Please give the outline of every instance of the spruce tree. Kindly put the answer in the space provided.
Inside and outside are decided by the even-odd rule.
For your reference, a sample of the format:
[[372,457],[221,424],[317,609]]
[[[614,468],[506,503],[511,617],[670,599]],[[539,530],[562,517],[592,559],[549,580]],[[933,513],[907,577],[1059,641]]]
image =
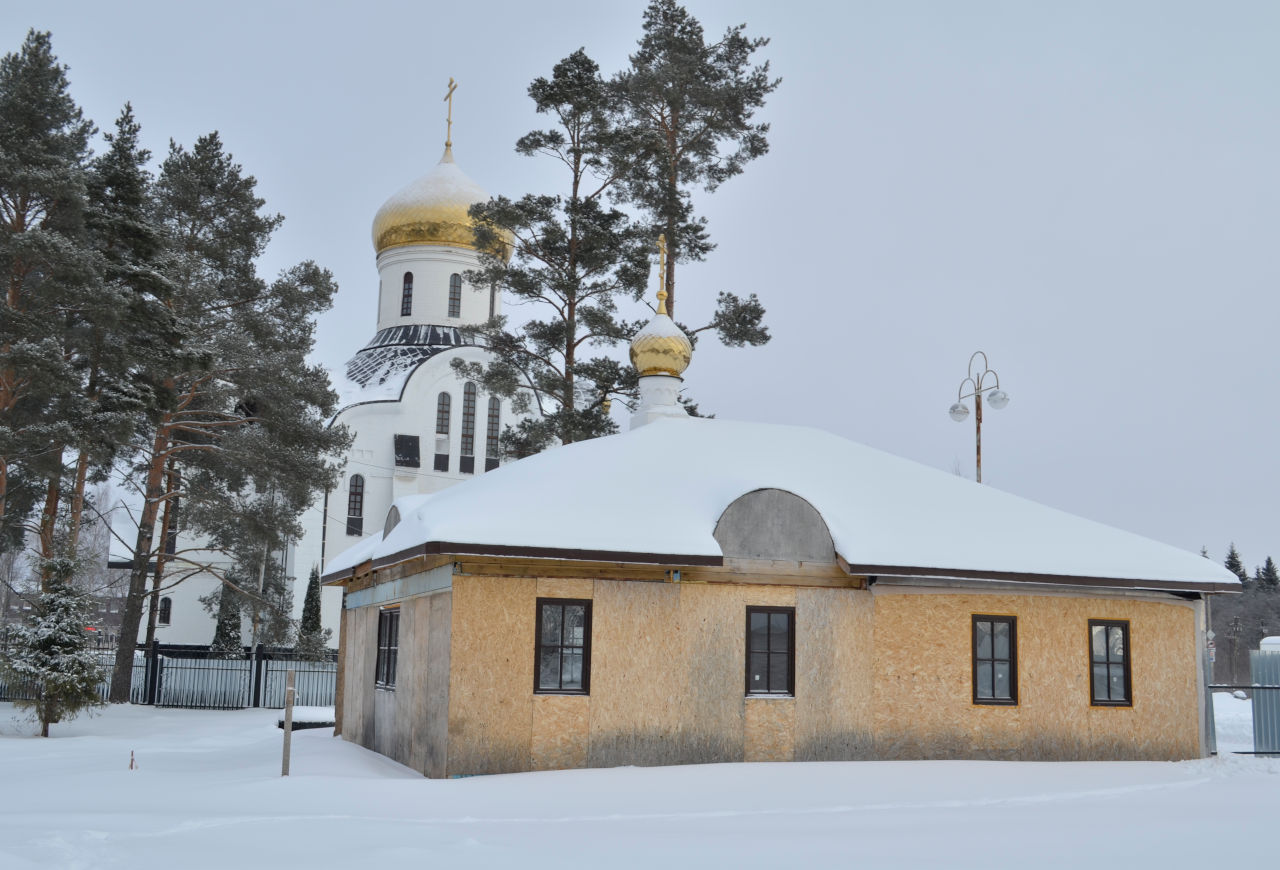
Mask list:
[[[675,318],[677,263],[702,260],[713,248],[705,219],[695,214],[692,198],[694,189],[710,191],[742,171],[748,162],[768,152],[768,125],[753,118],[781,81],[770,77],[768,61],[752,66],[752,56],[769,42],[764,38],[748,38],[743,24],[728,28],[720,39],[707,43],[701,24],[673,0],[652,0],[644,13],[643,34],[627,68],[612,83],[624,127],[629,134],[614,164],[623,175],[626,192],[666,238],[669,254],[665,286],[668,312]],[[764,344],[770,336],[761,323],[764,311],[754,293],[745,300],[731,293],[720,293],[713,325],[724,342],[733,346]]]
[[1277,572],[1277,567],[1269,555],[1262,566],[1255,572],[1255,580],[1260,590],[1269,593],[1273,593],[1280,589],[1280,576]]
[[301,658],[315,661],[322,660],[325,656],[331,631],[322,628],[321,617],[321,589],[318,569],[313,567],[308,581],[299,629],[296,651]]
[[1239,578],[1242,584],[1248,585],[1249,578],[1241,558],[1232,541],[1229,547],[1228,553],[1224,561],[1224,566]]
[[79,562],[72,556],[63,554],[45,560],[40,572],[47,580],[30,621],[10,627],[10,647],[0,661],[0,670],[9,681],[26,685],[32,693],[32,699],[14,701],[15,707],[30,709],[41,726],[41,736],[49,737],[49,725],[72,719],[82,711],[103,705],[98,693],[104,674],[90,645],[84,626],[90,618],[88,596],[73,583]]
[[216,657],[225,658],[238,658],[243,656],[242,625],[242,615],[237,591],[232,587],[223,583],[213,594],[213,609],[216,613],[215,632],[210,644],[210,653]]

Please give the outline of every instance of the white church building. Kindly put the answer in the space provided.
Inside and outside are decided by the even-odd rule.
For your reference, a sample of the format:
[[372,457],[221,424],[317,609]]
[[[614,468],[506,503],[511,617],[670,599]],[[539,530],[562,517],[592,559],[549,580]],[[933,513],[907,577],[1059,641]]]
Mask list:
[[[468,210],[472,204],[489,200],[489,194],[464,174],[453,159],[451,136],[436,167],[391,196],[375,214],[371,231],[379,279],[374,335],[347,363],[345,372],[331,373],[341,401],[332,425],[346,425],[354,437],[337,485],[303,515],[304,535],[284,557],[286,574],[294,578],[294,617],[300,619],[307,579],[313,566],[323,571],[326,560],[375,533],[379,535],[392,502],[406,495],[429,494],[499,466],[499,433],[514,419],[510,401],[484,394],[475,383],[457,377],[452,361],[482,362],[486,351],[467,343],[459,328],[478,325],[501,312],[501,298],[494,288],[470,285],[465,274],[481,265]],[[208,644],[213,638],[214,621],[198,600],[218,587],[212,575],[197,575],[166,591],[158,612],[157,638],[161,643]],[[341,603],[340,589],[325,589],[321,620],[334,632],[331,644],[336,645]],[[145,613],[138,640],[146,635]]]

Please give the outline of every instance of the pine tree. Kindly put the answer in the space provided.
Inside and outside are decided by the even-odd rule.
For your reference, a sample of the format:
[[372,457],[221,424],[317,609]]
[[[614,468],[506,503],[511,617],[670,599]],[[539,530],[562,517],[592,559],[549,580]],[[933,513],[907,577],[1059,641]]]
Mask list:
[[5,304],[0,309],[0,548],[14,545],[25,520],[38,503],[43,505],[36,522],[44,558],[52,557],[54,528],[61,493],[63,449],[91,429],[80,377],[69,348],[68,330],[96,282],[98,262],[84,228],[87,146],[93,129],[70,96],[66,70],[53,55],[50,34],[30,31],[19,51],[0,59],[0,277],[5,286]]
[[[121,637],[135,637],[140,624],[148,564],[164,544],[155,540],[162,505],[182,498],[184,531],[206,535],[211,553],[178,552],[165,558],[180,571],[217,570],[218,555],[231,557],[231,570],[222,574],[224,589],[237,588],[228,601],[246,609],[259,632],[256,641],[282,643],[289,632],[283,578],[272,555],[300,533],[298,518],[317,492],[333,484],[337,457],[350,441],[345,428],[326,426],[336,401],[325,370],[306,361],[313,342],[314,316],[329,306],[335,287],[330,274],[312,263],[299,264],[269,283],[258,277],[255,263],[281,218],[265,212],[255,184],[223,149],[217,133],[201,137],[190,150],[172,143],[156,184],[156,208],[165,246],[164,273],[172,285],[171,307],[178,350],[160,360],[150,379],[169,395],[169,404],[148,429],[138,448],[136,469],[144,498],[134,549],[130,586],[121,621]],[[122,643],[110,695],[112,703],[127,701],[129,659]]]
[[[665,236],[670,254],[665,283],[667,311],[675,318],[677,263],[702,260],[712,249],[705,219],[695,215],[691,194],[695,188],[711,191],[743,170],[748,162],[768,152],[768,124],[754,122],[754,116],[781,81],[770,77],[768,61],[752,66],[752,55],[769,40],[744,36],[745,25],[730,27],[718,41],[706,43],[701,24],[673,0],[652,0],[644,12],[644,33],[627,69],[612,81],[623,119],[620,125],[630,133],[615,164],[624,177],[626,191]],[[770,336],[761,323],[764,311],[754,293],[745,300],[730,293],[720,293],[713,325],[724,342],[733,346],[764,344]]]
[[1249,578],[1240,556],[1232,542],[1229,547],[1228,553],[1224,561],[1224,566],[1239,578],[1242,584],[1248,584]]
[[319,572],[314,566],[310,574],[306,591],[296,647],[297,654],[304,659],[316,661],[323,659],[327,651],[327,647],[331,634],[330,630],[322,628],[321,617],[321,590]]
[[516,142],[517,153],[548,156],[567,170],[563,196],[527,195],[515,202],[501,197],[471,208],[478,225],[477,241],[481,251],[492,251],[510,239],[512,260],[486,255],[483,269],[468,275],[468,281],[497,287],[520,304],[533,305],[539,314],[516,330],[509,329],[503,317],[468,332],[493,352],[487,364],[454,363],[461,376],[479,381],[487,392],[511,398],[518,413],[539,412],[503,434],[505,452],[519,458],[558,442],[567,443],[606,434],[615,428],[602,407],[611,394],[629,388],[625,371],[609,356],[588,356],[589,348],[615,346],[638,328],[619,319],[618,300],[641,295],[648,270],[646,240],[624,213],[610,206],[606,197],[616,180],[608,166],[609,154],[618,141],[599,68],[581,49],[555,65],[551,78],[537,78],[528,89],[538,112],[555,118],[554,129],[533,131]]
[[41,726],[41,736],[48,737],[50,725],[71,719],[84,710],[102,706],[97,689],[105,676],[91,649],[84,627],[89,619],[89,607],[86,595],[73,582],[77,569],[77,560],[72,556],[62,555],[44,561],[40,573],[48,579],[30,622],[11,627],[10,647],[0,664],[0,670],[8,680],[30,686],[34,698],[13,702],[20,708],[30,709]]

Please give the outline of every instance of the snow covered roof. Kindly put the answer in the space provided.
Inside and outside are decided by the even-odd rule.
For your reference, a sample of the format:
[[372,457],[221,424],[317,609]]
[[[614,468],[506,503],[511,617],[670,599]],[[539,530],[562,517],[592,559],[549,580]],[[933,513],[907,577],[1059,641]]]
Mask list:
[[398,400],[409,377],[421,363],[444,350],[466,344],[458,327],[424,324],[414,324],[387,328],[379,331],[370,342],[347,362],[345,379],[338,380],[339,410],[366,402]]
[[954,577],[1111,579],[1154,588],[1229,589],[1239,584],[1233,573],[1201,556],[1069,514],[812,428],[688,418],[660,420],[623,434],[563,446],[505,466],[417,502],[400,505],[400,521],[384,541],[379,534],[334,557],[326,567],[326,578],[337,579],[370,559],[376,567],[427,552],[520,554],[619,561],[716,564],[723,555],[713,533],[724,510],[741,495],[760,489],[782,489],[806,499],[825,519],[837,553],[855,573]]

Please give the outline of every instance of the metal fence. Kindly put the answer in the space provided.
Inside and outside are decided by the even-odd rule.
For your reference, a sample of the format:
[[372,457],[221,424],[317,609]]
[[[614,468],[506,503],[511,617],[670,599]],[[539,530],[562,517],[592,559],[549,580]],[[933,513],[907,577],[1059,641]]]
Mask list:
[[[296,704],[328,707],[334,704],[337,672],[336,653],[331,653],[322,661],[301,660],[290,651],[260,648],[246,649],[240,657],[213,656],[207,648],[154,644],[149,648],[135,652],[131,677],[131,703],[171,707],[207,709],[239,709],[249,707],[280,708],[284,706],[286,672],[291,669],[296,672]],[[34,698],[34,685],[8,685],[0,678],[0,701]],[[106,676],[99,687],[99,697],[106,701],[114,665],[114,652],[100,652],[98,660]]]
[[1240,697],[1248,697],[1251,703],[1253,734],[1253,752],[1245,754],[1268,755],[1280,755],[1280,651],[1264,650],[1250,650],[1250,684],[1215,684],[1208,687],[1212,690],[1233,691]]

